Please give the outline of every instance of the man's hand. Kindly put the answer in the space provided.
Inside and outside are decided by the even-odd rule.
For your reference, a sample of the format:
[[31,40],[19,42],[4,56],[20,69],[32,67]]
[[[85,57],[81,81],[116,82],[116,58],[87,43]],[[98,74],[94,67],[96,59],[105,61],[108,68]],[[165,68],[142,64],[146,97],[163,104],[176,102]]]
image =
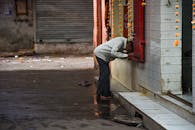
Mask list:
[[129,52],[127,50],[123,50],[123,53],[127,54]]

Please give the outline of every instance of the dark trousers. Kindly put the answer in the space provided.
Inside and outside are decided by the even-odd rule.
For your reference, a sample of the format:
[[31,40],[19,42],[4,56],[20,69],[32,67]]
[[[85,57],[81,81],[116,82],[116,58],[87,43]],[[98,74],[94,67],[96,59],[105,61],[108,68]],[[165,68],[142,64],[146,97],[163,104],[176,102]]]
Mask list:
[[111,96],[110,85],[110,72],[109,63],[104,61],[105,60],[99,59],[101,58],[96,57],[97,60],[99,65],[99,79],[98,83],[97,92],[98,95],[107,96]]

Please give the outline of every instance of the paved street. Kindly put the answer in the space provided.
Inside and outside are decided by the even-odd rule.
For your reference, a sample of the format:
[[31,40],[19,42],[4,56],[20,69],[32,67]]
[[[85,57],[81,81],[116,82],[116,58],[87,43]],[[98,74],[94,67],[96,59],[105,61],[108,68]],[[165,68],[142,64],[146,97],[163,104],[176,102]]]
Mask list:
[[72,130],[102,130],[106,129],[119,130],[139,130],[141,129],[114,122],[112,119],[115,115],[123,115],[128,113],[114,100],[97,104],[94,97],[96,88],[94,81],[94,77],[96,73],[93,69],[93,57],[76,57],[78,58],[70,57],[65,58],[63,57],[17,57],[15,58],[1,58],[0,61],[0,112],[0,130]]

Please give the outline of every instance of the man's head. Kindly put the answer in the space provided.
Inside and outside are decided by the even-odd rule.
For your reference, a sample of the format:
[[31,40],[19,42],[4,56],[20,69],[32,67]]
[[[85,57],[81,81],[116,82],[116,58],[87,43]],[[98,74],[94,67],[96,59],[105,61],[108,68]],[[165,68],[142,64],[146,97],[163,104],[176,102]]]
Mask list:
[[133,50],[133,40],[127,40],[126,49],[128,53],[132,52]]

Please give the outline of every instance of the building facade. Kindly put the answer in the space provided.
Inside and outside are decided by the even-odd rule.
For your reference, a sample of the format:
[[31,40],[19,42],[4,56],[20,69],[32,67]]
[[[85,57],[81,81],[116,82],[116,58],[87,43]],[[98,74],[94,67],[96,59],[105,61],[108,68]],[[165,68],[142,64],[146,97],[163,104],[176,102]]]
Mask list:
[[[94,0],[95,6],[94,14],[95,20],[94,25],[96,30],[94,32],[94,47],[109,39],[119,36],[123,36],[134,40],[134,51],[128,60],[117,59],[111,63],[111,69],[112,77],[131,91],[148,91],[155,94],[166,95],[171,95],[180,98],[188,103],[191,108],[191,111],[195,112],[195,86],[194,60],[195,62],[194,55],[195,51],[193,46],[194,40],[194,20],[195,1],[191,0],[188,1],[184,0],[105,0],[99,1]],[[97,20],[101,21],[99,24]]]
[[34,26],[33,19],[33,4],[31,0],[25,1],[26,2],[22,2],[19,0],[1,0],[0,3],[0,50],[1,52],[6,51],[17,51],[23,49],[33,49],[33,34],[34,34],[33,30]]
[[49,0],[0,0],[0,32],[1,30],[0,39],[0,51],[5,51],[10,52],[22,50],[34,49],[38,53],[87,53],[92,52],[93,46],[92,42],[93,28],[93,1],[89,0],[70,0],[57,0],[53,1]]

